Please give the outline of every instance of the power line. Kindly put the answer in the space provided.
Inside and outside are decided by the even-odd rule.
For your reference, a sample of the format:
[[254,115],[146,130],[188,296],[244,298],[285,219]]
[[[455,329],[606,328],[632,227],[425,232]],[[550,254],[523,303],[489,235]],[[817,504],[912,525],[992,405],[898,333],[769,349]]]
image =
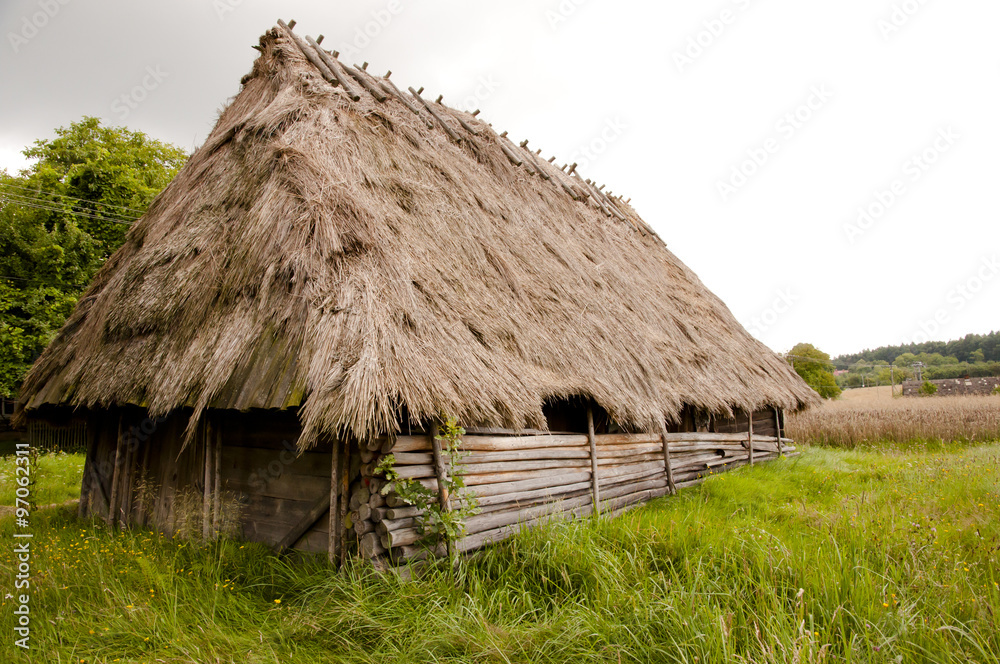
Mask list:
[[0,181],[0,187],[5,187],[22,190],[29,193],[55,196],[88,204],[116,208],[137,214],[141,217],[144,211],[123,206],[73,197],[62,193],[45,191],[39,189],[29,188]]
[[68,211],[63,208],[58,207],[58,203],[26,197],[23,198],[18,195],[8,193],[0,194],[0,200],[7,199],[12,205],[27,207],[46,211],[66,213],[76,216],[81,216],[97,220],[128,225],[132,225],[137,219],[128,220],[117,218],[108,217],[78,210],[72,210]]

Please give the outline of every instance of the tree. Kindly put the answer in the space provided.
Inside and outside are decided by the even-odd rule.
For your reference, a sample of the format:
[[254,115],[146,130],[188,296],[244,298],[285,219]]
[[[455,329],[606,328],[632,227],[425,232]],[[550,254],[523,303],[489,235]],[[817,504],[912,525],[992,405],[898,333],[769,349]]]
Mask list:
[[801,343],[794,346],[788,354],[788,358],[796,372],[802,377],[805,382],[824,398],[835,398],[841,394],[842,390],[838,386],[832,371],[833,365],[829,355],[821,351],[811,344]]
[[0,170],[0,396],[12,396],[35,358],[54,337],[97,270],[111,254],[121,246],[131,223],[140,216],[186,161],[184,150],[126,129],[101,127],[99,119],[86,117],[66,128],[58,128],[54,139],[37,141],[22,153],[36,162],[15,177]]

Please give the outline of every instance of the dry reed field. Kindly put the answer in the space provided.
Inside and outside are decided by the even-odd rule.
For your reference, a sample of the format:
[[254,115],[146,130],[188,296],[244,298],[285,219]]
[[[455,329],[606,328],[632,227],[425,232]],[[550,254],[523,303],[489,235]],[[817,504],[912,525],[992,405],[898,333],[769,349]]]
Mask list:
[[888,388],[866,388],[846,391],[841,399],[827,402],[820,406],[789,417],[787,427],[789,436],[801,442],[847,448],[851,448],[868,443],[909,443],[914,441],[977,442],[1000,440],[1000,396],[891,397]]

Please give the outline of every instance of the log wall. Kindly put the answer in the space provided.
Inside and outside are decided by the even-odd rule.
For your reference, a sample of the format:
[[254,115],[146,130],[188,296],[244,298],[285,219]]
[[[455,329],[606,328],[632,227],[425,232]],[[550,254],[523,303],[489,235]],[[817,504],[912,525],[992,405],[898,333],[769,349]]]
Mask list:
[[[558,519],[591,514],[594,509],[591,450],[588,434],[530,435],[467,434],[462,440],[465,493],[451,498],[453,502],[475,495],[481,512],[467,520],[467,536],[457,544],[458,551],[471,551],[548,519]],[[695,485],[710,475],[739,467],[751,461],[750,436],[745,432],[681,432],[595,435],[598,505],[601,514],[616,514],[630,507],[671,492],[666,463],[668,457],[672,478],[677,489]],[[361,554],[393,565],[428,555],[417,526],[419,512],[390,491],[383,496],[379,492],[385,481],[371,475],[383,451],[393,454],[399,477],[415,480],[434,490],[437,486],[430,434],[419,434],[383,441],[361,467],[361,476],[355,483],[350,507]],[[777,458],[780,453],[795,453],[790,441],[776,437],[776,416],[771,411],[770,427],[761,422],[762,434],[752,435],[753,459],[758,462]]]

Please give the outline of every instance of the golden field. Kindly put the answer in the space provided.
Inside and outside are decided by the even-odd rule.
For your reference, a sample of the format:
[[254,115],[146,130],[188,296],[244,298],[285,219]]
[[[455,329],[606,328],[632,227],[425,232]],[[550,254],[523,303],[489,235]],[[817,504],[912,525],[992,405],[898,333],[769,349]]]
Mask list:
[[787,422],[787,435],[800,442],[849,448],[868,443],[909,443],[914,441],[979,442],[1000,440],[1000,396],[892,397],[888,387],[846,390],[840,399],[827,401],[822,406],[789,416]]

